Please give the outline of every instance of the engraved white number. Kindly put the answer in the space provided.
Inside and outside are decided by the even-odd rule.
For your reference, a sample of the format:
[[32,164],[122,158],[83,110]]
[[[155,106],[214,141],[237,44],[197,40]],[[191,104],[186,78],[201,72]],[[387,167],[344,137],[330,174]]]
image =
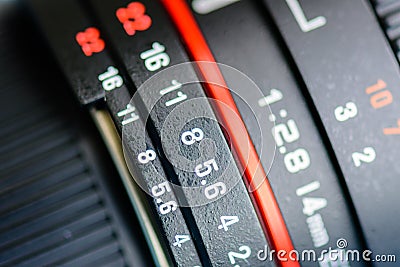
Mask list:
[[152,194],[154,197],[158,197],[162,195],[166,192],[170,192],[171,190],[171,189],[168,182],[167,181],[165,182],[158,184],[160,185],[153,186],[151,190]]
[[276,142],[277,146],[282,146],[285,142],[290,143],[295,141],[299,139],[300,135],[296,124],[294,120],[292,119],[291,119],[287,121],[287,125],[286,125],[282,123],[277,125],[273,127],[272,132]]
[[347,120],[356,116],[358,112],[357,107],[354,102],[347,102],[345,105],[345,107],[341,106],[339,106],[335,109],[334,114],[336,119],[340,122],[347,121]]
[[[170,93],[182,88],[182,84],[180,83],[176,80],[172,80],[171,83],[171,85],[167,87],[160,90],[160,94],[163,95]],[[180,91],[176,92],[177,96],[176,97],[165,102],[165,105],[168,107],[174,105],[187,99],[187,95],[183,93]]]
[[239,220],[238,216],[222,216],[220,217],[221,225],[218,226],[218,229],[225,229],[223,230],[228,231],[228,226],[232,225],[238,222],[239,222]]
[[206,198],[210,200],[217,197],[218,195],[222,195],[226,193],[227,189],[226,190],[226,185],[222,182],[218,182],[205,188],[205,194]]
[[121,76],[119,75],[118,74],[118,69],[112,66],[111,66],[109,67],[108,67],[106,72],[98,76],[99,81],[102,82],[102,86],[104,90],[109,91],[121,87],[123,84],[123,80]]
[[[303,212],[307,217],[306,221],[314,246],[318,248],[324,245],[326,245],[329,240],[329,236],[324,224],[322,216],[316,212],[324,208],[328,205],[327,199],[318,197],[302,197],[303,208]],[[320,185],[319,181],[313,181],[301,187],[296,190],[296,194],[299,196],[303,196],[319,189]]]
[[309,167],[310,165],[310,158],[308,153],[305,149],[301,148],[298,149],[285,155],[284,160],[285,165],[287,169],[290,173],[296,173]]
[[172,211],[175,211],[177,208],[178,207],[176,202],[174,201],[171,201],[164,203],[159,206],[159,209],[160,213],[164,215]]
[[154,150],[149,149],[144,152],[139,153],[138,156],[138,161],[143,164],[145,164],[151,161],[155,160],[156,156],[156,154]]
[[[139,119],[139,117],[135,112],[136,108],[133,105],[129,104],[126,107],[126,109],[119,111],[117,114],[118,117],[122,117],[125,118],[122,122],[122,125],[126,125],[135,121]],[[123,116],[125,116],[128,115],[126,118]]]
[[152,43],[152,49],[145,51],[140,54],[140,58],[144,60],[145,66],[147,70],[151,71],[155,71],[161,68],[161,67],[165,67],[169,65],[170,61],[170,58],[166,52],[165,54],[165,46],[164,46],[157,42]]
[[175,243],[174,241],[173,246],[183,247],[182,246],[182,244],[190,240],[190,236],[188,235],[175,235]]
[[374,161],[376,157],[376,153],[373,147],[366,147],[363,149],[363,153],[357,152],[352,153],[352,157],[354,165],[357,167],[361,166],[362,162],[369,163]]
[[203,131],[199,128],[193,128],[192,130],[184,132],[181,137],[181,141],[186,145],[191,145],[195,143],[197,140],[197,142],[201,141],[204,137],[204,135]]
[[[236,263],[236,259],[235,258],[243,259],[247,259],[251,255],[251,251],[250,247],[246,246],[241,246],[240,248],[239,246],[239,251],[243,253],[233,252],[229,252],[228,255],[229,259],[232,265]],[[238,266],[237,264],[236,266]]]
[[265,106],[270,105],[279,101],[282,100],[283,96],[283,95],[280,90],[276,89],[271,89],[270,92],[270,94],[260,99],[259,99],[258,103],[260,107],[264,107]]
[[195,168],[195,172],[197,176],[201,178],[210,174],[212,170],[213,169],[217,171],[219,169],[215,159],[212,159],[207,161],[202,164],[197,165]]
[[315,212],[327,206],[327,201],[325,198],[309,197],[305,197],[302,199],[303,205],[303,213],[308,216],[312,216]]

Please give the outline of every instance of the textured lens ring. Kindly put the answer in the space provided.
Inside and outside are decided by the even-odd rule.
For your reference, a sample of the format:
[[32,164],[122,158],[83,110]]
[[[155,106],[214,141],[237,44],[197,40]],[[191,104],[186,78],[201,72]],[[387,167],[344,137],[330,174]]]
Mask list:
[[[140,95],[145,93],[147,88],[155,86],[159,88],[165,87],[165,82],[170,81],[172,77],[180,82],[182,86],[193,83],[205,83],[207,82],[194,72],[194,69],[198,68],[199,64],[204,68],[212,64],[215,68],[215,63],[205,62],[190,62],[176,65],[165,69],[154,75],[144,83],[137,91],[130,102],[133,107]],[[251,105],[247,103],[246,96],[241,96],[235,88],[239,86],[247,86],[250,95],[258,94],[260,99],[264,97],[255,83],[247,76],[241,72],[231,67],[221,64],[217,64],[221,71],[235,85],[231,88],[228,88],[235,98],[245,102],[250,109]],[[180,192],[187,196],[188,202],[181,200],[181,206],[195,206],[207,204],[210,201],[200,197],[199,193],[203,196],[204,186],[193,187],[183,186],[179,186],[169,182],[170,187],[176,192]],[[168,160],[174,167],[179,169],[193,172],[193,163],[179,157],[176,161],[177,155],[166,152],[171,150],[171,144],[164,141],[171,135],[163,129],[168,122],[168,118],[161,129],[161,137],[163,149]],[[129,135],[128,126],[123,126],[122,136],[124,153],[128,166],[132,166],[132,156],[127,153],[126,147],[133,138]],[[268,105],[265,114],[253,114],[258,124],[258,129],[252,129],[252,131],[257,130],[260,132],[260,136],[263,134],[261,125],[266,125],[273,123],[267,119],[272,112]],[[262,153],[265,149],[261,149],[260,157],[268,156],[268,160],[263,162],[269,162],[268,171],[272,164],[276,147],[271,134],[269,148],[266,153]],[[172,117],[174,112],[181,112],[187,109],[187,105],[191,102],[200,101],[204,102],[205,98],[200,99],[190,99],[175,107],[167,117]],[[148,102],[144,104],[152,110],[153,110],[162,97],[161,93],[159,96],[152,99],[146,98]],[[233,180],[225,177],[224,172],[218,177],[218,181],[222,180],[229,181],[227,191],[236,185],[239,180]],[[239,133],[246,130],[241,119],[237,117],[238,127],[238,132],[239,136],[246,136]],[[253,186],[249,191],[255,190],[264,181],[256,181]],[[233,117],[238,115],[233,111],[229,111],[230,107],[226,106],[227,112],[232,114]],[[199,114],[204,116],[214,120],[213,114]],[[140,134],[141,137],[135,138],[135,140],[144,140],[145,132]],[[246,166],[240,168],[241,173],[238,178],[242,176]],[[206,98],[211,104],[217,100]],[[144,185],[139,181],[135,181],[143,188]],[[150,112],[147,117],[141,120],[147,121]],[[188,121],[184,121],[179,124],[184,125]],[[145,152],[146,146],[143,142],[143,149]],[[127,114],[124,119],[130,119]],[[217,85],[226,88],[221,84],[215,84]],[[176,197],[181,198],[184,196],[179,196],[180,193]],[[217,121],[223,126],[222,121]],[[216,200],[220,197],[212,200]]]

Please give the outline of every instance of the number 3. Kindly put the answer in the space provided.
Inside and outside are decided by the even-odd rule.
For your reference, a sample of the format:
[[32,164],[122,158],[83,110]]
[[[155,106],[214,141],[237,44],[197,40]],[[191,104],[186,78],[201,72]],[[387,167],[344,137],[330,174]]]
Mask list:
[[335,109],[334,113],[336,118],[339,122],[347,121],[347,120],[356,116],[358,112],[357,107],[354,102],[347,102],[345,105],[345,107],[341,106],[339,106]]

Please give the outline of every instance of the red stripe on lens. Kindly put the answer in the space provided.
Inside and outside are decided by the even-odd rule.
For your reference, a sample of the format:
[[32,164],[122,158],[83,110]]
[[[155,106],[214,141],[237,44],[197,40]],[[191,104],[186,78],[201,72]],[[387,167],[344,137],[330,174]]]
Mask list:
[[[240,164],[244,169],[244,173],[250,188],[256,188],[252,193],[259,211],[260,216],[265,227],[267,236],[272,247],[277,251],[283,250],[287,253],[285,257],[289,261],[280,261],[279,264],[284,267],[295,266],[300,266],[298,262],[290,260],[287,255],[290,251],[294,250],[293,245],[275,197],[264,170],[260,163],[259,157],[249,136],[247,130],[244,137],[235,135],[235,130],[238,124],[237,119],[241,117],[235,103],[223,77],[216,63],[213,55],[185,0],[161,0],[178,30],[193,60],[211,62],[215,64],[198,64],[198,68],[205,81],[205,89],[208,96],[216,100],[214,106],[218,117],[221,121],[232,143],[234,152]],[[231,112],[227,112],[226,105],[230,108]],[[244,124],[242,120],[239,124]],[[236,113],[233,117],[232,112]]]

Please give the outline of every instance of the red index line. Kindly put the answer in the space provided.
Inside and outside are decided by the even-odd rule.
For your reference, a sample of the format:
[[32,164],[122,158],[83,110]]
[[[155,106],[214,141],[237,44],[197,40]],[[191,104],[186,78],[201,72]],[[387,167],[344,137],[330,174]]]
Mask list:
[[[208,96],[216,100],[214,108],[232,143],[234,152],[240,164],[244,169],[244,173],[250,188],[256,188],[252,193],[259,211],[260,215],[265,227],[267,236],[271,245],[276,251],[283,250],[288,253],[294,249],[293,245],[275,197],[264,170],[260,163],[259,157],[249,136],[246,130],[244,136],[236,135],[238,124],[244,124],[236,105],[223,77],[217,65],[210,49],[185,0],[161,0],[176,26],[193,60],[200,61],[213,62],[208,64],[198,64],[199,70],[206,82],[205,89]],[[280,261],[280,265],[285,267],[292,266],[300,266],[298,262],[290,260],[286,255],[287,261]],[[229,113],[226,107],[227,106],[231,109]],[[241,122],[237,121],[239,117]]]

